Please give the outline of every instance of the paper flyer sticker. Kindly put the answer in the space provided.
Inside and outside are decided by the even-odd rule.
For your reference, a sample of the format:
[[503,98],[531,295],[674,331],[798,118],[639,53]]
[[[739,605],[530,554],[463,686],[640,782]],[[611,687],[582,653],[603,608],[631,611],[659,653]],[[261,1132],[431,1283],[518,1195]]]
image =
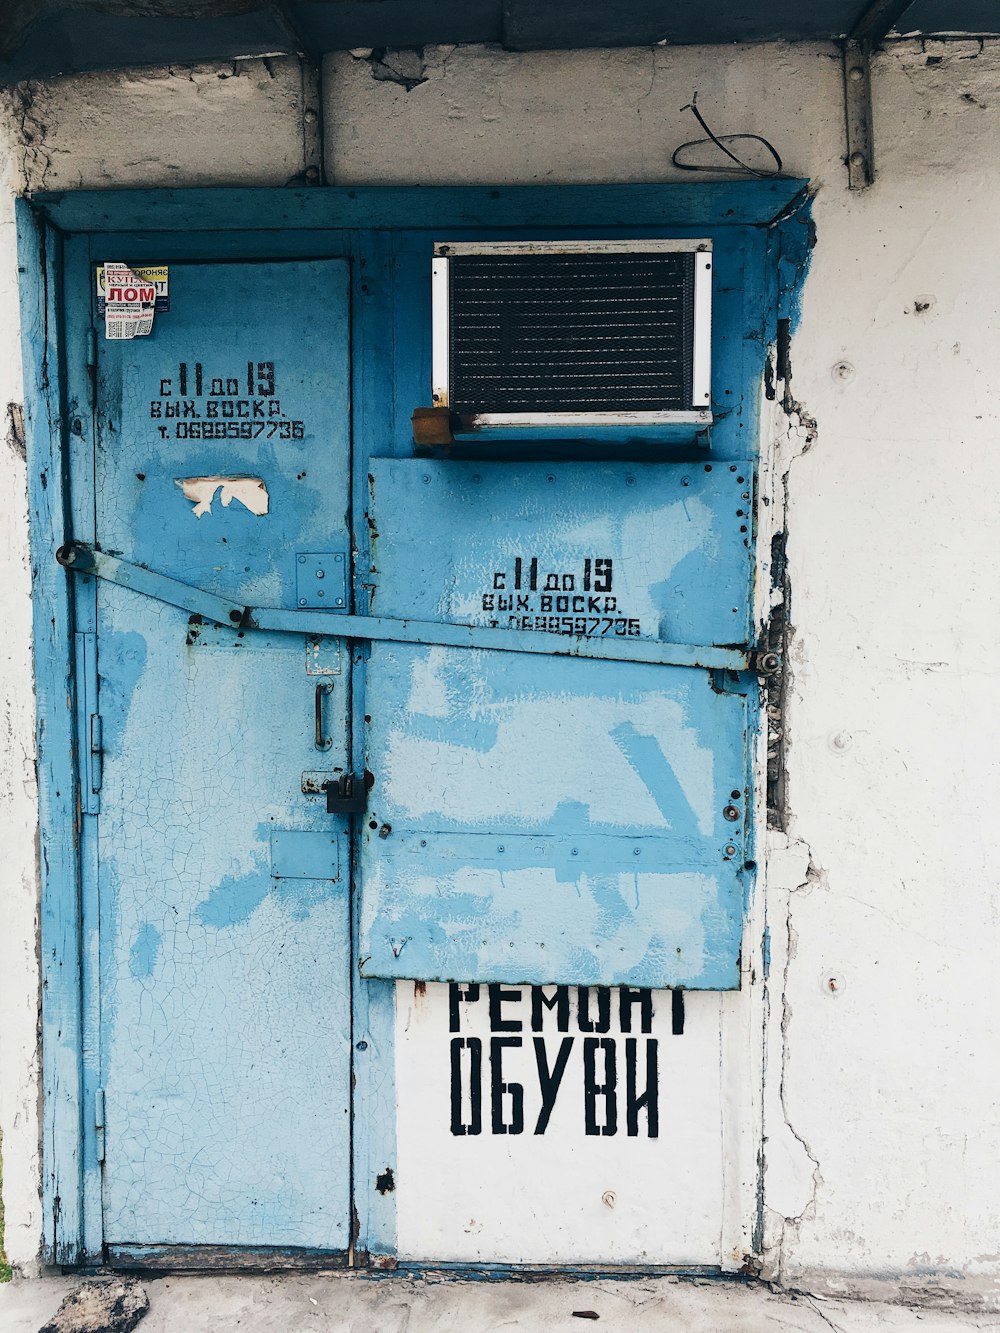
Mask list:
[[[132,267],[131,272],[145,284],[151,284],[156,288],[155,313],[160,314],[170,311],[169,287],[169,269],[166,265]],[[96,268],[97,305],[98,314],[104,315],[106,306],[105,285],[105,267],[101,265]]]
[[107,338],[117,340],[146,336],[152,331],[155,311],[169,308],[168,273],[166,266],[133,269],[125,263],[107,262],[97,269],[98,309],[105,317],[105,334]]

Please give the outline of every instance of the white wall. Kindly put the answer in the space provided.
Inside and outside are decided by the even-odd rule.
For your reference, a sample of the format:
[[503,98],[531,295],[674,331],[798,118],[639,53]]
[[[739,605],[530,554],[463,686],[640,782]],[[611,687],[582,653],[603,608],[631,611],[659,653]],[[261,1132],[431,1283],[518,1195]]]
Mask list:
[[[775,839],[776,886],[769,908],[775,947],[768,1053],[768,1267],[789,1281],[894,1273],[919,1285],[939,1274],[991,1279],[1000,1275],[997,1142],[1000,1096],[991,963],[1000,941],[1000,887],[992,853],[1000,708],[993,651],[1000,594],[994,568],[998,260],[992,207],[1000,182],[1000,45],[895,43],[874,65],[877,184],[857,196],[846,191],[839,58],[832,46],[666,49],[518,55],[487,48],[429,48],[417,88],[374,79],[370,62],[347,54],[328,60],[327,150],[331,177],[341,184],[672,180],[671,149],[699,133],[685,105],[693,95],[717,132],[761,132],[780,150],[787,170],[813,180],[818,241],[793,349],[794,394],[818,426],[814,444],[796,419],[777,421],[778,474],[787,470],[794,643],[787,727],[791,850]],[[33,89],[33,103],[6,116],[8,192],[26,171],[30,187],[284,182],[299,171],[301,83],[294,61],[77,78]],[[2,650],[4,855],[0,863],[0,902],[9,928],[0,934],[0,1097],[9,1253],[28,1265],[38,1248],[36,1085],[33,1078],[36,1004],[33,775],[23,463],[9,446],[2,457],[0,616],[7,628]],[[10,197],[5,191],[0,220],[0,406],[20,398]],[[33,143],[19,147],[22,120]]]

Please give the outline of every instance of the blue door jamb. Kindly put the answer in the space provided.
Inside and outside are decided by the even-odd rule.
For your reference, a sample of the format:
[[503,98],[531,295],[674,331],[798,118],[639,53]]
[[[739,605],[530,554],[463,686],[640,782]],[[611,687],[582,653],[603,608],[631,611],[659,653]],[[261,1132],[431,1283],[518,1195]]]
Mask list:
[[[88,352],[89,262],[126,255],[131,263],[192,259],[280,259],[349,251],[366,259],[364,280],[355,274],[352,369],[357,403],[392,371],[385,342],[369,335],[391,311],[394,232],[420,230],[521,228],[534,231],[564,228],[649,228],[693,233],[730,226],[767,229],[770,261],[750,296],[762,313],[761,364],[780,318],[794,323],[811,240],[806,181],[779,180],[693,185],[319,189],[219,189],[42,193],[17,203],[33,604],[41,858],[43,1256],[47,1262],[71,1266],[101,1260],[100,1187],[94,1107],[87,1102],[83,1014],[97,990],[87,961],[95,955],[80,897],[82,857],[91,854],[79,807],[74,737],[74,634],[87,633],[85,603],[72,604],[69,579],[53,554],[71,535],[82,538],[83,513],[71,514],[68,456],[89,453]],[[376,1173],[395,1160],[395,1094],[391,1078],[374,1077],[375,1061],[356,1058],[356,1157],[357,1259],[386,1267],[394,1250],[392,1195],[379,1197],[372,1186]],[[392,1055],[393,997],[390,982],[355,986],[356,1051]],[[369,412],[356,421],[355,495],[363,495],[365,458],[387,431]],[[362,758],[364,698],[359,688],[353,705],[355,764]],[[359,526],[359,569],[364,569],[364,523]],[[360,662],[367,652],[360,643],[352,650]]]

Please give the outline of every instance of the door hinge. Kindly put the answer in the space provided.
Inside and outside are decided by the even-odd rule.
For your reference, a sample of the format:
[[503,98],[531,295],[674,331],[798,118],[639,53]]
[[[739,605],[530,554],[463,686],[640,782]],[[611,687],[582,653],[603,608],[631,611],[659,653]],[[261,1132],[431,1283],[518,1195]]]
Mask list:
[[96,635],[90,631],[76,634],[76,674],[78,698],[78,759],[81,800],[80,807],[83,814],[95,814],[99,812],[99,795],[103,774],[103,732],[102,719],[98,709],[98,684]]
[[98,1162],[104,1162],[105,1158],[105,1091],[102,1087],[95,1090],[95,1119],[94,1123],[96,1139],[96,1154]]

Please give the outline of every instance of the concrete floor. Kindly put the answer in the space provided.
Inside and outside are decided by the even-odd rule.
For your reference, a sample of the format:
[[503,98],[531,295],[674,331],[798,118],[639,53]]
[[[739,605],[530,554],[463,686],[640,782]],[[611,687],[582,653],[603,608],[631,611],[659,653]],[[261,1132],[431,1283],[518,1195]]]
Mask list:
[[[1000,1312],[973,1314],[770,1292],[767,1288],[669,1279],[515,1282],[464,1282],[437,1277],[368,1276],[320,1275],[216,1277],[176,1276],[143,1279],[151,1309],[138,1328],[143,1333],[353,1333],[491,1333],[495,1330],[524,1330],[548,1333],[578,1333],[595,1326],[610,1332],[703,1333],[864,1333],[870,1330],[906,1330],[915,1333],[956,1333],[961,1329],[1000,1328]],[[18,1280],[0,1287],[0,1330],[4,1333],[35,1333],[80,1280],[71,1276]],[[598,1320],[573,1315],[575,1311],[597,1313]]]

